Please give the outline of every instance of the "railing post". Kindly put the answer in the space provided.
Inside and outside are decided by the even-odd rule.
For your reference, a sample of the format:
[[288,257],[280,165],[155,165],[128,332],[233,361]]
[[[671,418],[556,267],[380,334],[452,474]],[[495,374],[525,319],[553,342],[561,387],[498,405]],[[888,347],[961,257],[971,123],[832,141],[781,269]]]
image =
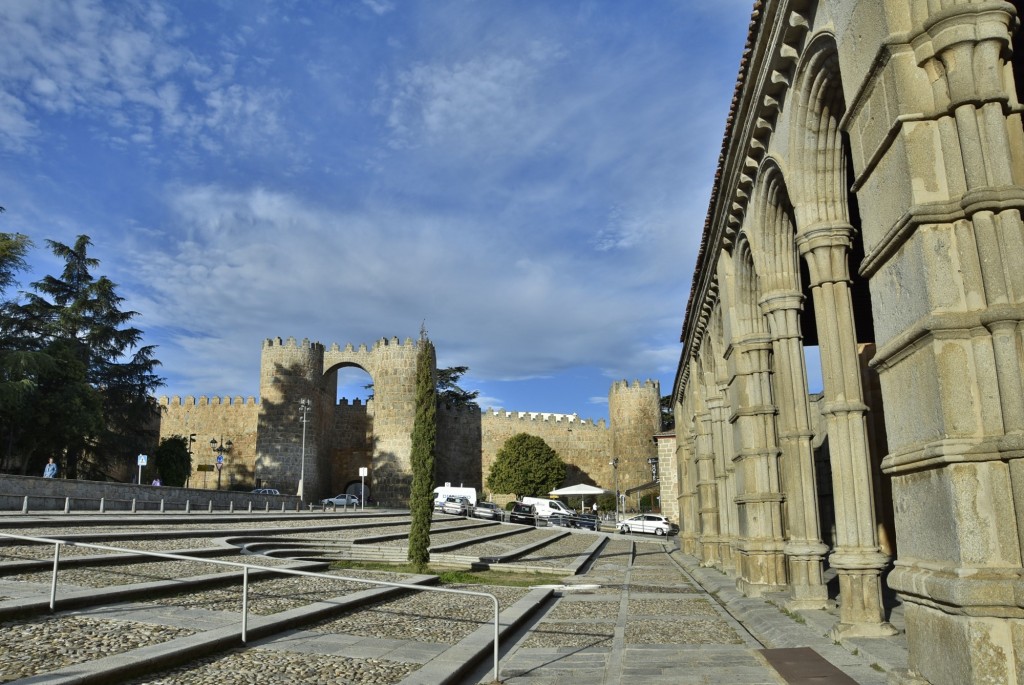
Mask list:
[[160,505],[159,509],[160,513],[164,513],[165,511],[165,501],[162,497],[160,500]]
[[285,506],[286,506],[284,502],[282,502],[281,507],[281,513],[285,513]]
[[229,513],[234,513],[234,502],[233,500],[229,502]]
[[185,505],[185,513],[191,513],[191,501],[187,498]]
[[265,505],[265,510],[268,514],[269,512],[269,500],[268,500]]
[[99,506],[99,513],[105,513],[105,498],[101,496]]
[[243,587],[242,610],[242,626],[241,639],[244,644],[247,640],[247,606],[248,584],[248,574],[249,568],[246,564],[243,569]]
[[212,513],[213,511],[213,504],[212,500],[213,499],[209,500],[208,509],[208,513]]
[[64,512],[65,514],[70,513],[71,503],[71,498],[66,496],[65,501]]
[[131,501],[131,512],[136,514],[137,510],[137,501],[134,497]]
[[26,515],[29,511],[29,496],[25,495],[23,502],[22,513]]
[[248,513],[252,513],[253,508],[251,499],[248,504]]
[[57,577],[61,543],[57,542],[55,546],[50,597],[50,610],[54,611],[55,609]]

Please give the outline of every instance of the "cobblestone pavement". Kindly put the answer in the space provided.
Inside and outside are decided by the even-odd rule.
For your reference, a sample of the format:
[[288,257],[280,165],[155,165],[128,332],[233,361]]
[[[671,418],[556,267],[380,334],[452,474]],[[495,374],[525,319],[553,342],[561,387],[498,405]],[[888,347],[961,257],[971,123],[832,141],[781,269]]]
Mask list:
[[[609,535],[601,550],[575,575],[564,578],[547,603],[502,641],[501,677],[509,685],[588,683],[779,685],[784,682],[759,651],[762,647],[810,646],[858,683],[880,685],[886,682],[885,669],[872,661],[868,647],[859,656],[823,637],[832,618],[825,611],[798,617],[781,612],[768,601],[745,598],[729,592],[734,582],[717,571],[703,569],[676,549],[676,541],[643,536]],[[493,606],[480,598],[459,598],[436,592],[401,594],[250,641],[245,648],[225,648],[183,666],[155,671],[130,683],[206,684],[323,682],[383,685],[440,682],[417,672],[440,664],[445,677],[456,671],[458,647],[493,623]],[[11,682],[79,664],[171,645],[220,630],[238,630],[241,588],[237,582],[223,587],[171,589],[140,599],[0,622],[0,682]],[[324,600],[367,591],[360,579],[407,582],[408,577],[394,572],[334,571],[347,579],[278,576],[251,578],[247,612],[254,619],[272,620]],[[545,540],[556,540],[516,561],[529,569],[566,567],[605,536],[576,531],[557,540],[563,529],[533,529],[459,549],[459,554],[482,556],[505,554]],[[60,590],[67,592],[212,574],[221,568],[196,562],[168,561],[62,569]],[[49,558],[33,547],[0,546],[0,602],[29,601],[49,596],[48,572],[3,573],[3,561]],[[333,531],[303,531],[297,521],[272,522],[267,527],[296,529],[286,537],[323,537],[348,540],[405,530],[389,526]],[[207,538],[190,538],[188,531],[211,526],[199,523],[180,525],[181,536],[160,540],[139,540],[130,545],[137,550],[199,548]],[[431,540],[435,544],[493,534],[501,527],[441,532],[467,522],[442,520]],[[473,585],[462,588],[496,595],[503,613],[525,597],[529,588]],[[492,683],[494,677],[488,662],[449,682]],[[285,560],[247,556],[232,559],[278,565]],[[305,522],[306,527],[352,522],[341,519]]]

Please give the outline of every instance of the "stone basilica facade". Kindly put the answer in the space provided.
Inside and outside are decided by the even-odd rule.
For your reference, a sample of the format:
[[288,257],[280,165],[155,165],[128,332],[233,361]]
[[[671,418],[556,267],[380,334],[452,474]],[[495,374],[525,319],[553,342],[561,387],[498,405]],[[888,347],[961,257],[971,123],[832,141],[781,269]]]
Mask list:
[[[910,664],[893,682],[943,684],[1024,682],[1024,225],[1024,132],[1022,126],[1020,5],[996,0],[766,0],[755,3],[682,330],[683,349],[673,390],[676,419],[674,466],[661,494],[678,502],[684,549],[734,577],[747,595],[786,592],[791,608],[822,607],[836,596],[825,583],[826,569],[836,572],[840,618],[834,637],[891,635],[885,597],[893,590],[904,604]],[[808,396],[804,346],[819,347],[824,392]]]

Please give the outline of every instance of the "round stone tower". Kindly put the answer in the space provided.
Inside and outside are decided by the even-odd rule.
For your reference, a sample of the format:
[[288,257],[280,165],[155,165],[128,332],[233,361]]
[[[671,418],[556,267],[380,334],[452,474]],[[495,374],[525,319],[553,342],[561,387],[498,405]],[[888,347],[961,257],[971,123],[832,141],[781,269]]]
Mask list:
[[609,415],[611,430],[612,456],[618,459],[618,488],[622,492],[649,482],[652,478],[651,465],[647,460],[657,456],[657,447],[653,436],[661,430],[660,391],[660,382],[649,380],[643,383],[635,379],[632,384],[624,380],[613,382],[609,392]]
[[411,485],[411,436],[416,414],[416,376],[419,345],[408,337],[403,344],[395,337],[390,339],[382,339],[375,343],[371,352],[374,368],[370,371],[374,384],[374,397],[372,403],[372,416],[374,441],[373,472],[374,498],[381,502],[399,505],[408,503]]
[[[260,391],[261,401],[258,419],[256,469],[252,477],[286,493],[296,493],[301,475],[304,481],[304,499],[308,501],[320,493],[321,470],[317,456],[327,418],[333,406],[336,387],[328,388],[323,374],[324,362],[324,345],[304,339],[299,343],[291,336],[283,343],[280,338],[265,340],[261,354]],[[311,405],[306,413],[304,452],[303,447],[303,412],[300,400],[308,399]]]

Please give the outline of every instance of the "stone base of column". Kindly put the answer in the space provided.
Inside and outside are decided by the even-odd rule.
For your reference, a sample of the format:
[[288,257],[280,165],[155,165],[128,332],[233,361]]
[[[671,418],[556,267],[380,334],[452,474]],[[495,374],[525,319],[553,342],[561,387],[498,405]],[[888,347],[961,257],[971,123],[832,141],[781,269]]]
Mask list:
[[786,569],[785,556],[781,549],[782,543],[769,542],[755,543],[745,540],[737,550],[738,560],[737,571],[738,569],[737,588],[747,597],[758,597],[771,593],[784,592],[789,589],[786,579]]
[[791,596],[785,604],[785,608],[792,611],[799,610],[826,609],[833,608],[836,603],[828,598],[828,589],[823,577],[823,559],[830,549],[825,544],[814,540],[789,540],[785,545],[784,550],[787,556]]
[[721,570],[731,577],[735,575],[736,566],[733,543],[732,539],[722,539],[719,544],[719,557],[721,560]]
[[933,685],[959,685],[965,683],[1017,683],[1024,666],[1019,647],[1024,629],[1019,620],[947,614],[943,611],[913,603],[906,603],[905,610],[908,628],[909,672],[921,680],[908,683],[924,682]]
[[721,568],[721,560],[719,556],[720,541],[717,536],[707,536],[700,539],[700,562],[701,566],[715,568]]
[[691,556],[699,556],[698,554],[699,548],[697,539],[694,534],[690,533],[691,534],[682,534],[679,539],[680,543],[680,548],[682,552]]
[[829,558],[831,566],[837,570],[840,589],[839,601],[840,621],[830,630],[830,636],[835,639],[854,637],[887,637],[901,632],[885,620],[885,609],[882,601],[880,575],[891,559],[876,548],[845,548],[835,550]]

